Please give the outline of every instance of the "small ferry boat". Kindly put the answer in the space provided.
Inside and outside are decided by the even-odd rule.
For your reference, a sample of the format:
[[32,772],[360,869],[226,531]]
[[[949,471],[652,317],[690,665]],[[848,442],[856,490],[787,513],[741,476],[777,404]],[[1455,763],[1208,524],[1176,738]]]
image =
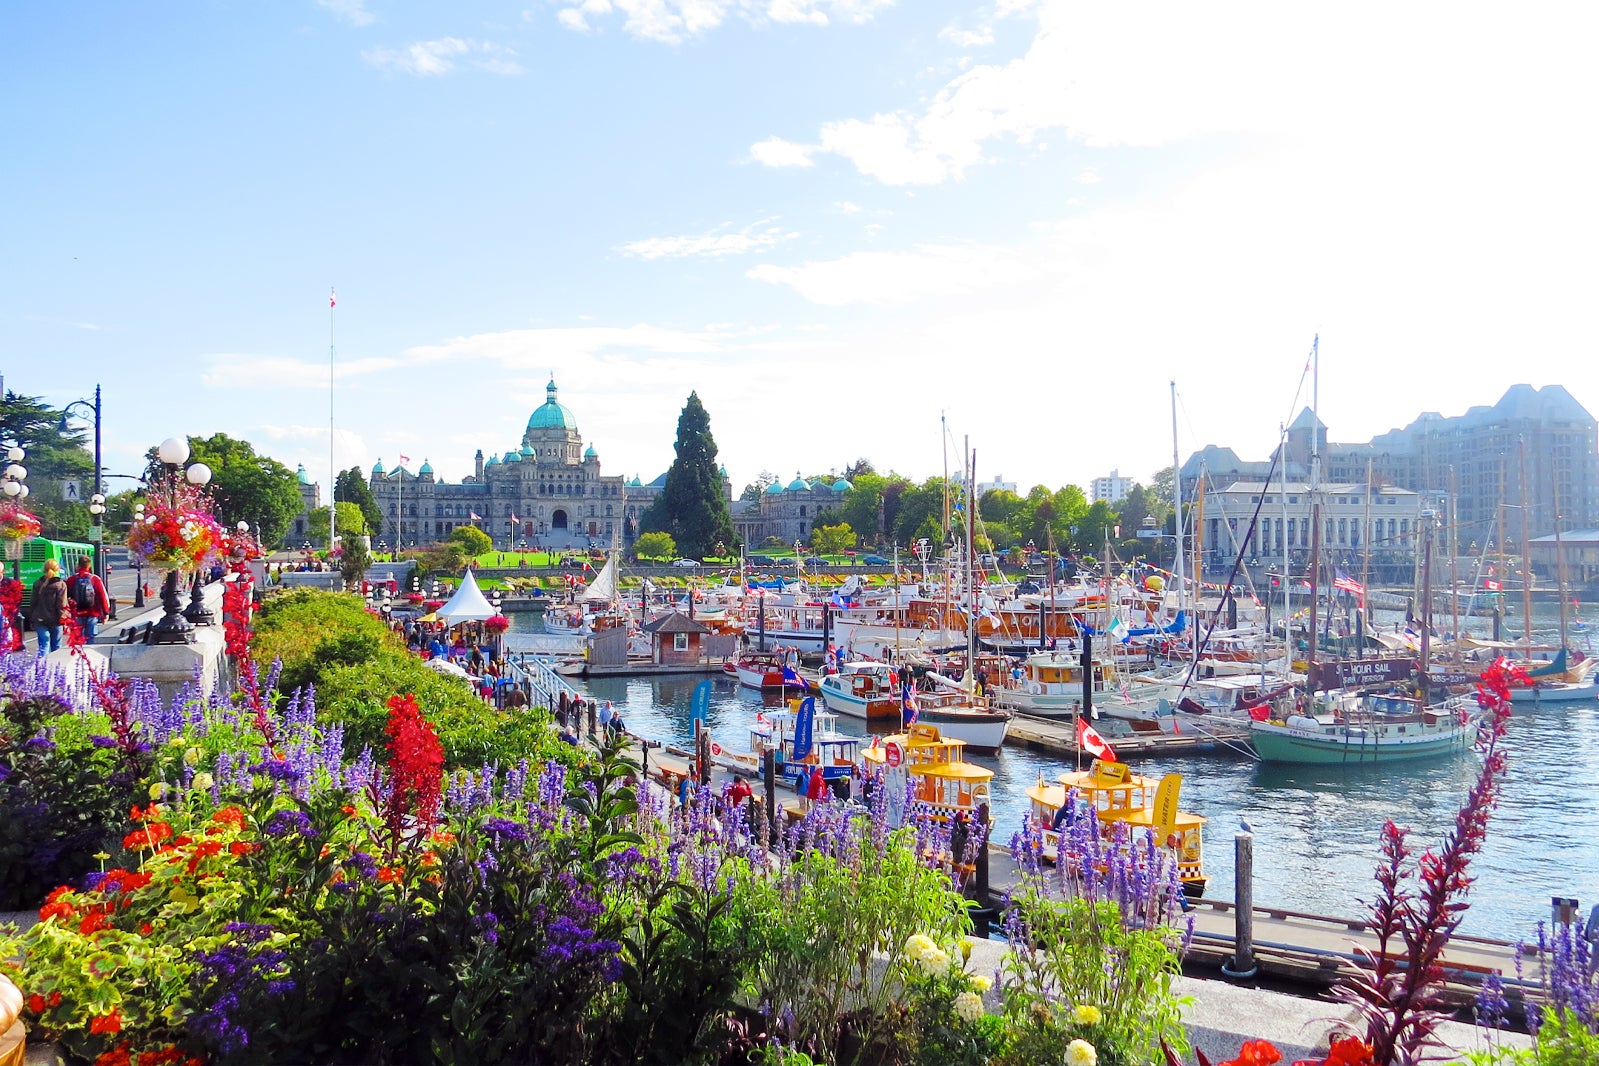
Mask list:
[[823,676],[819,687],[823,702],[829,711],[862,719],[899,721],[901,717],[901,701],[898,683],[898,671],[888,664],[874,661],[861,661],[845,663],[838,673]]
[[817,709],[814,696],[791,702],[791,708],[760,715],[750,732],[752,761],[757,764],[767,750],[776,752],[777,775],[798,792],[812,773],[819,773],[829,783],[839,779],[850,780],[860,757],[861,738],[844,734],[837,729],[837,715]]
[[1401,694],[1350,692],[1334,697],[1332,713],[1316,715],[1297,714],[1251,723],[1250,740],[1262,761],[1307,764],[1384,762],[1460,753],[1471,750],[1476,736],[1479,713],[1468,697],[1457,697],[1440,706],[1427,706],[1415,697]]
[[902,769],[912,788],[912,800],[930,807],[939,817],[978,817],[980,807],[991,803],[990,783],[995,771],[964,760],[965,742],[940,733],[939,727],[924,723],[914,723],[905,732],[882,737],[861,755],[866,771],[892,776],[891,771]]
[[1202,896],[1208,880],[1203,868],[1203,829],[1205,817],[1178,809],[1182,776],[1169,773],[1159,780],[1131,773],[1125,763],[1095,760],[1089,770],[1062,773],[1052,785],[1041,779],[1027,790],[1033,816],[1043,828],[1046,858],[1057,859],[1058,835],[1053,828],[1056,816],[1072,794],[1095,810],[1102,824],[1120,823],[1155,834],[1157,844],[1172,849],[1185,894],[1194,897]]

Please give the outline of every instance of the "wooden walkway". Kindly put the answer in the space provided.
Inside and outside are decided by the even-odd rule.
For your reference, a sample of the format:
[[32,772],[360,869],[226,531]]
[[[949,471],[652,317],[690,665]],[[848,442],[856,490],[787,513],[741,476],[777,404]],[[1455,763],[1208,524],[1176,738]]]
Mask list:
[[[1174,735],[1152,733],[1147,735],[1111,736],[1105,738],[1120,759],[1191,754],[1210,754],[1250,758],[1254,755],[1243,741],[1197,733]],[[1072,722],[1052,720],[1017,714],[1010,723],[1006,743],[1054,754],[1076,756],[1081,752]]]
[[[1253,908],[1253,943],[1259,974],[1322,987],[1354,971],[1357,945],[1376,952],[1377,940],[1365,919],[1316,915],[1260,904]],[[1443,963],[1449,978],[1446,996],[1459,1006],[1473,1002],[1483,977],[1498,970],[1508,991],[1536,989],[1536,981],[1517,981],[1516,972],[1517,945],[1508,941],[1457,934],[1451,938]],[[1208,898],[1192,901],[1195,932],[1187,961],[1189,965],[1218,970],[1231,962],[1235,949],[1235,907],[1231,901]],[[991,845],[988,905],[998,907],[1021,880],[1010,851]],[[1536,951],[1528,951],[1523,958],[1532,959]],[[1530,976],[1537,965],[1526,966]]]

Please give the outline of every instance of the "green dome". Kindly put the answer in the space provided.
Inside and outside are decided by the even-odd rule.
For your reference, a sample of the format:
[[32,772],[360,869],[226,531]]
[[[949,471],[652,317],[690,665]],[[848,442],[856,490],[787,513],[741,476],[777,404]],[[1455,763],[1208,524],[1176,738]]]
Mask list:
[[310,484],[309,478],[303,464],[299,464],[297,470],[296,476],[299,483],[303,485]]
[[506,453],[504,458],[504,462],[509,463],[516,463],[521,461],[521,454],[515,450],[511,450]]
[[786,487],[790,491],[809,491],[812,486],[802,478],[796,477],[797,478]]
[[423,463],[418,472],[419,475],[432,475],[434,472],[429,461],[425,458]]
[[524,459],[530,459],[534,457],[535,453],[533,449],[528,445],[524,445],[520,450],[519,454]]
[[375,463],[372,469],[373,475],[382,476],[385,472],[384,466],[380,458]]
[[831,487],[832,491],[837,492],[846,492],[853,488],[852,484],[846,479],[840,477]]
[[584,451],[583,456],[585,460],[597,458],[597,452],[592,443]]
[[764,490],[766,494],[781,494],[784,490],[782,484],[774,481]]
[[492,466],[501,464],[498,456],[491,455],[484,466]]
[[547,398],[544,404],[535,410],[529,420],[527,428],[531,430],[540,429],[561,429],[575,432],[577,428],[574,416],[571,412],[557,401],[557,388],[552,377],[547,386]]
[[643,488],[643,484],[641,479],[639,476],[635,475],[631,482],[629,483],[629,487]]

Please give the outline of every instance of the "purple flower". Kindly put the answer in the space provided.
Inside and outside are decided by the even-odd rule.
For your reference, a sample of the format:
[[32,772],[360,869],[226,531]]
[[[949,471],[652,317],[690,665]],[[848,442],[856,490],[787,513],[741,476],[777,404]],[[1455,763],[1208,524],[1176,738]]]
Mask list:
[[291,834],[315,839],[318,835],[312,827],[310,818],[302,811],[291,809],[279,809],[270,815],[263,827],[263,832],[274,837],[280,837]]

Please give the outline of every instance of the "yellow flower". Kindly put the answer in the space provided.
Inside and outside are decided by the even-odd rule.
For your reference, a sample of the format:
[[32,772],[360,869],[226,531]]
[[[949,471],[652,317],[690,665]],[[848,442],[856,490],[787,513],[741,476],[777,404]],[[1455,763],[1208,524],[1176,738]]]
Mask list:
[[192,784],[192,789],[203,791],[208,790],[213,786],[214,782],[212,775],[206,772],[200,772],[193,777]]
[[149,791],[149,795],[152,800],[162,800],[166,795],[168,790],[167,785],[163,782],[157,781],[150,786]]
[[951,961],[948,953],[935,945],[921,954],[917,960],[923,971],[930,976],[936,976],[946,972],[950,969]]
[[984,1010],[981,998],[974,992],[963,992],[956,996],[953,1002],[953,1008],[956,1015],[962,1020],[968,1023],[974,1022],[983,1016]]
[[199,748],[191,746],[184,753],[183,760],[187,765],[192,766],[197,765],[201,758],[202,754]]
[[969,975],[969,981],[973,988],[980,994],[988,992],[992,988],[993,982],[992,978],[987,975],[979,974]]
[[904,955],[914,961],[919,960],[926,952],[937,949],[936,943],[928,936],[918,933],[909,937],[905,943],[903,950]]
[[1086,1040],[1074,1039],[1067,1046],[1065,1060],[1067,1066],[1097,1066],[1097,1052],[1094,1046]]
[[1089,1026],[1098,1025],[1102,1019],[1102,1012],[1098,1007],[1091,1004],[1080,1004],[1075,1007],[1073,1013],[1075,1021],[1080,1024]]

